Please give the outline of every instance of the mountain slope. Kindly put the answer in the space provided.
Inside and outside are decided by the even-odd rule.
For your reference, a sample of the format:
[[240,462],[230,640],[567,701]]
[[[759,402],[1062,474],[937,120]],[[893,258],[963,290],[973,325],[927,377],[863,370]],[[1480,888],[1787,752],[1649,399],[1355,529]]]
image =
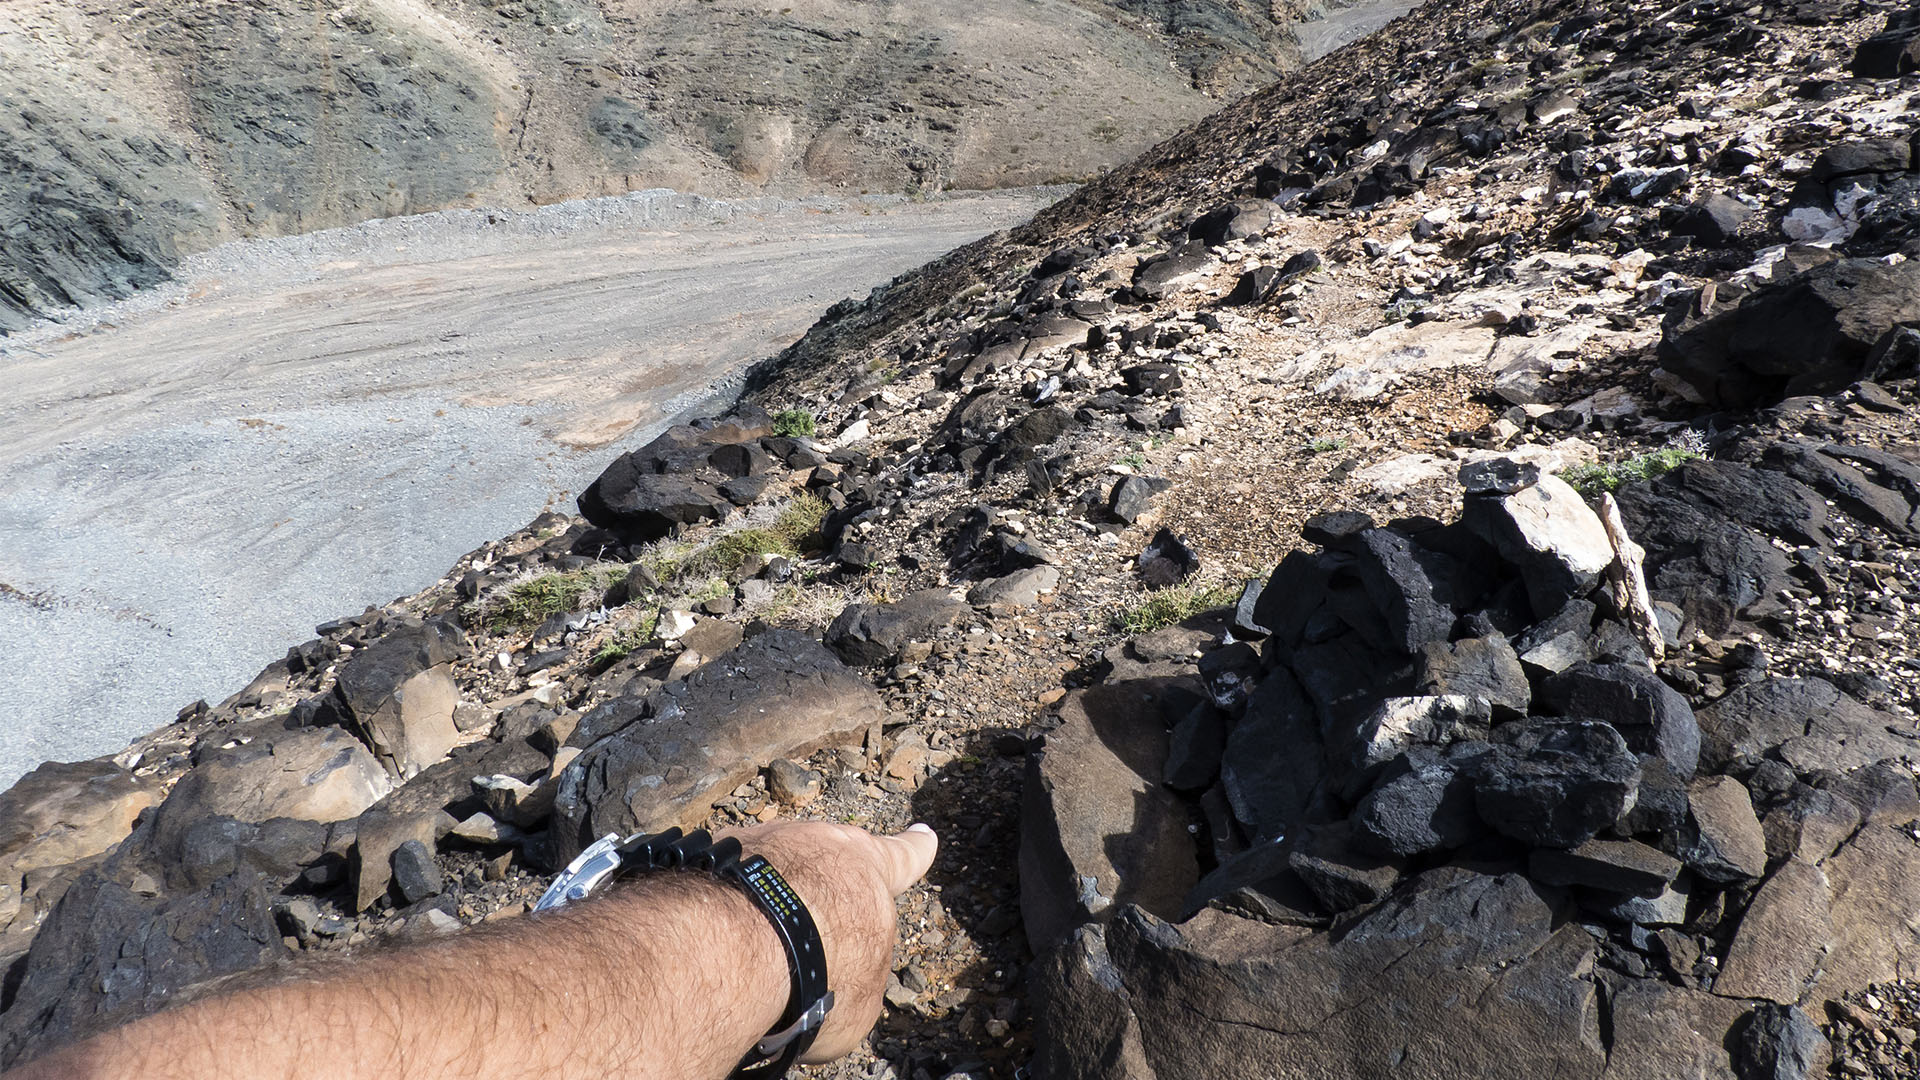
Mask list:
[[925,0],[811,0],[773,10],[739,0],[375,0],[352,4],[211,0],[98,12],[37,0],[0,10],[0,332],[38,310],[119,295],[164,273],[175,257],[229,238],[297,233],[375,217],[478,204],[514,206],[661,186],[716,195],[834,190],[930,190],[1023,185],[1089,177],[1299,62],[1289,10],[1226,0],[1005,0],[958,9]]

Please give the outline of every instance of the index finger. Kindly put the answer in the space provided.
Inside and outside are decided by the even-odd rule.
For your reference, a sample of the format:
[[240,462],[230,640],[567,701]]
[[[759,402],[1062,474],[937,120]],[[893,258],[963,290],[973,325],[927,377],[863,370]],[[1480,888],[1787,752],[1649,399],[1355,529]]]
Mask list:
[[889,890],[897,897],[924,875],[931,866],[938,849],[938,838],[929,825],[917,822],[902,833],[874,838],[880,845],[886,861],[886,874]]

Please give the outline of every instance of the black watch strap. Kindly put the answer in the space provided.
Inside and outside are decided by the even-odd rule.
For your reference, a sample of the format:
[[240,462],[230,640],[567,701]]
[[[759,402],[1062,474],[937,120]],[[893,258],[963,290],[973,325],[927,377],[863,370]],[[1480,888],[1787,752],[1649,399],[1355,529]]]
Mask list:
[[771,923],[787,955],[791,986],[788,1003],[776,1027],[750,1049],[732,1074],[744,1080],[766,1080],[783,1075],[812,1044],[834,1002],[828,983],[823,946],[816,924],[794,890],[770,863],[758,855],[744,857],[739,840],[729,837],[716,842],[704,829],[685,834],[675,827],[659,834],[637,834],[622,840],[614,833],[589,846],[554,881],[534,909],[545,910],[585,897],[600,884],[621,874],[654,870],[708,871],[740,888]]

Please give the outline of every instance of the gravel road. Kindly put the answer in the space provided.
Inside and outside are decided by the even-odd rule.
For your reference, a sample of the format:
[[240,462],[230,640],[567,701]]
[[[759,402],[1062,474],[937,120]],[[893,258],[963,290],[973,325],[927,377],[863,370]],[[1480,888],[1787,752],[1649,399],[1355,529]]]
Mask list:
[[967,195],[923,203],[896,200],[714,201],[660,191],[553,206],[529,214],[465,211],[379,221],[313,235],[231,245],[192,259],[176,283],[126,303],[0,341],[7,393],[0,401],[0,612],[0,786],[44,759],[75,759],[112,752],[197,698],[222,699],[321,621],[424,588],[462,553],[570,499],[618,451],[647,439],[681,410],[710,398],[746,365],[791,341],[826,307],[973,238],[1024,219],[1062,190]]

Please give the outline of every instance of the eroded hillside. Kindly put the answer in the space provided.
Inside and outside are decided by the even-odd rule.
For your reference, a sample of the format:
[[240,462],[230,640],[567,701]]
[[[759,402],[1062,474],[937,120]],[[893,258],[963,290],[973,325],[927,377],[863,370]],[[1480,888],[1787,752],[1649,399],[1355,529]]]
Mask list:
[[1055,0],[969,4],[808,0],[774,9],[741,0],[363,0],[353,3],[260,0],[89,7],[34,0],[0,9],[0,331],[60,305],[116,296],[163,277],[175,256],[230,238],[298,233],[376,217],[472,205],[516,206],[657,187],[714,194],[983,189],[1094,176],[1297,63],[1293,8],[1228,0]]

